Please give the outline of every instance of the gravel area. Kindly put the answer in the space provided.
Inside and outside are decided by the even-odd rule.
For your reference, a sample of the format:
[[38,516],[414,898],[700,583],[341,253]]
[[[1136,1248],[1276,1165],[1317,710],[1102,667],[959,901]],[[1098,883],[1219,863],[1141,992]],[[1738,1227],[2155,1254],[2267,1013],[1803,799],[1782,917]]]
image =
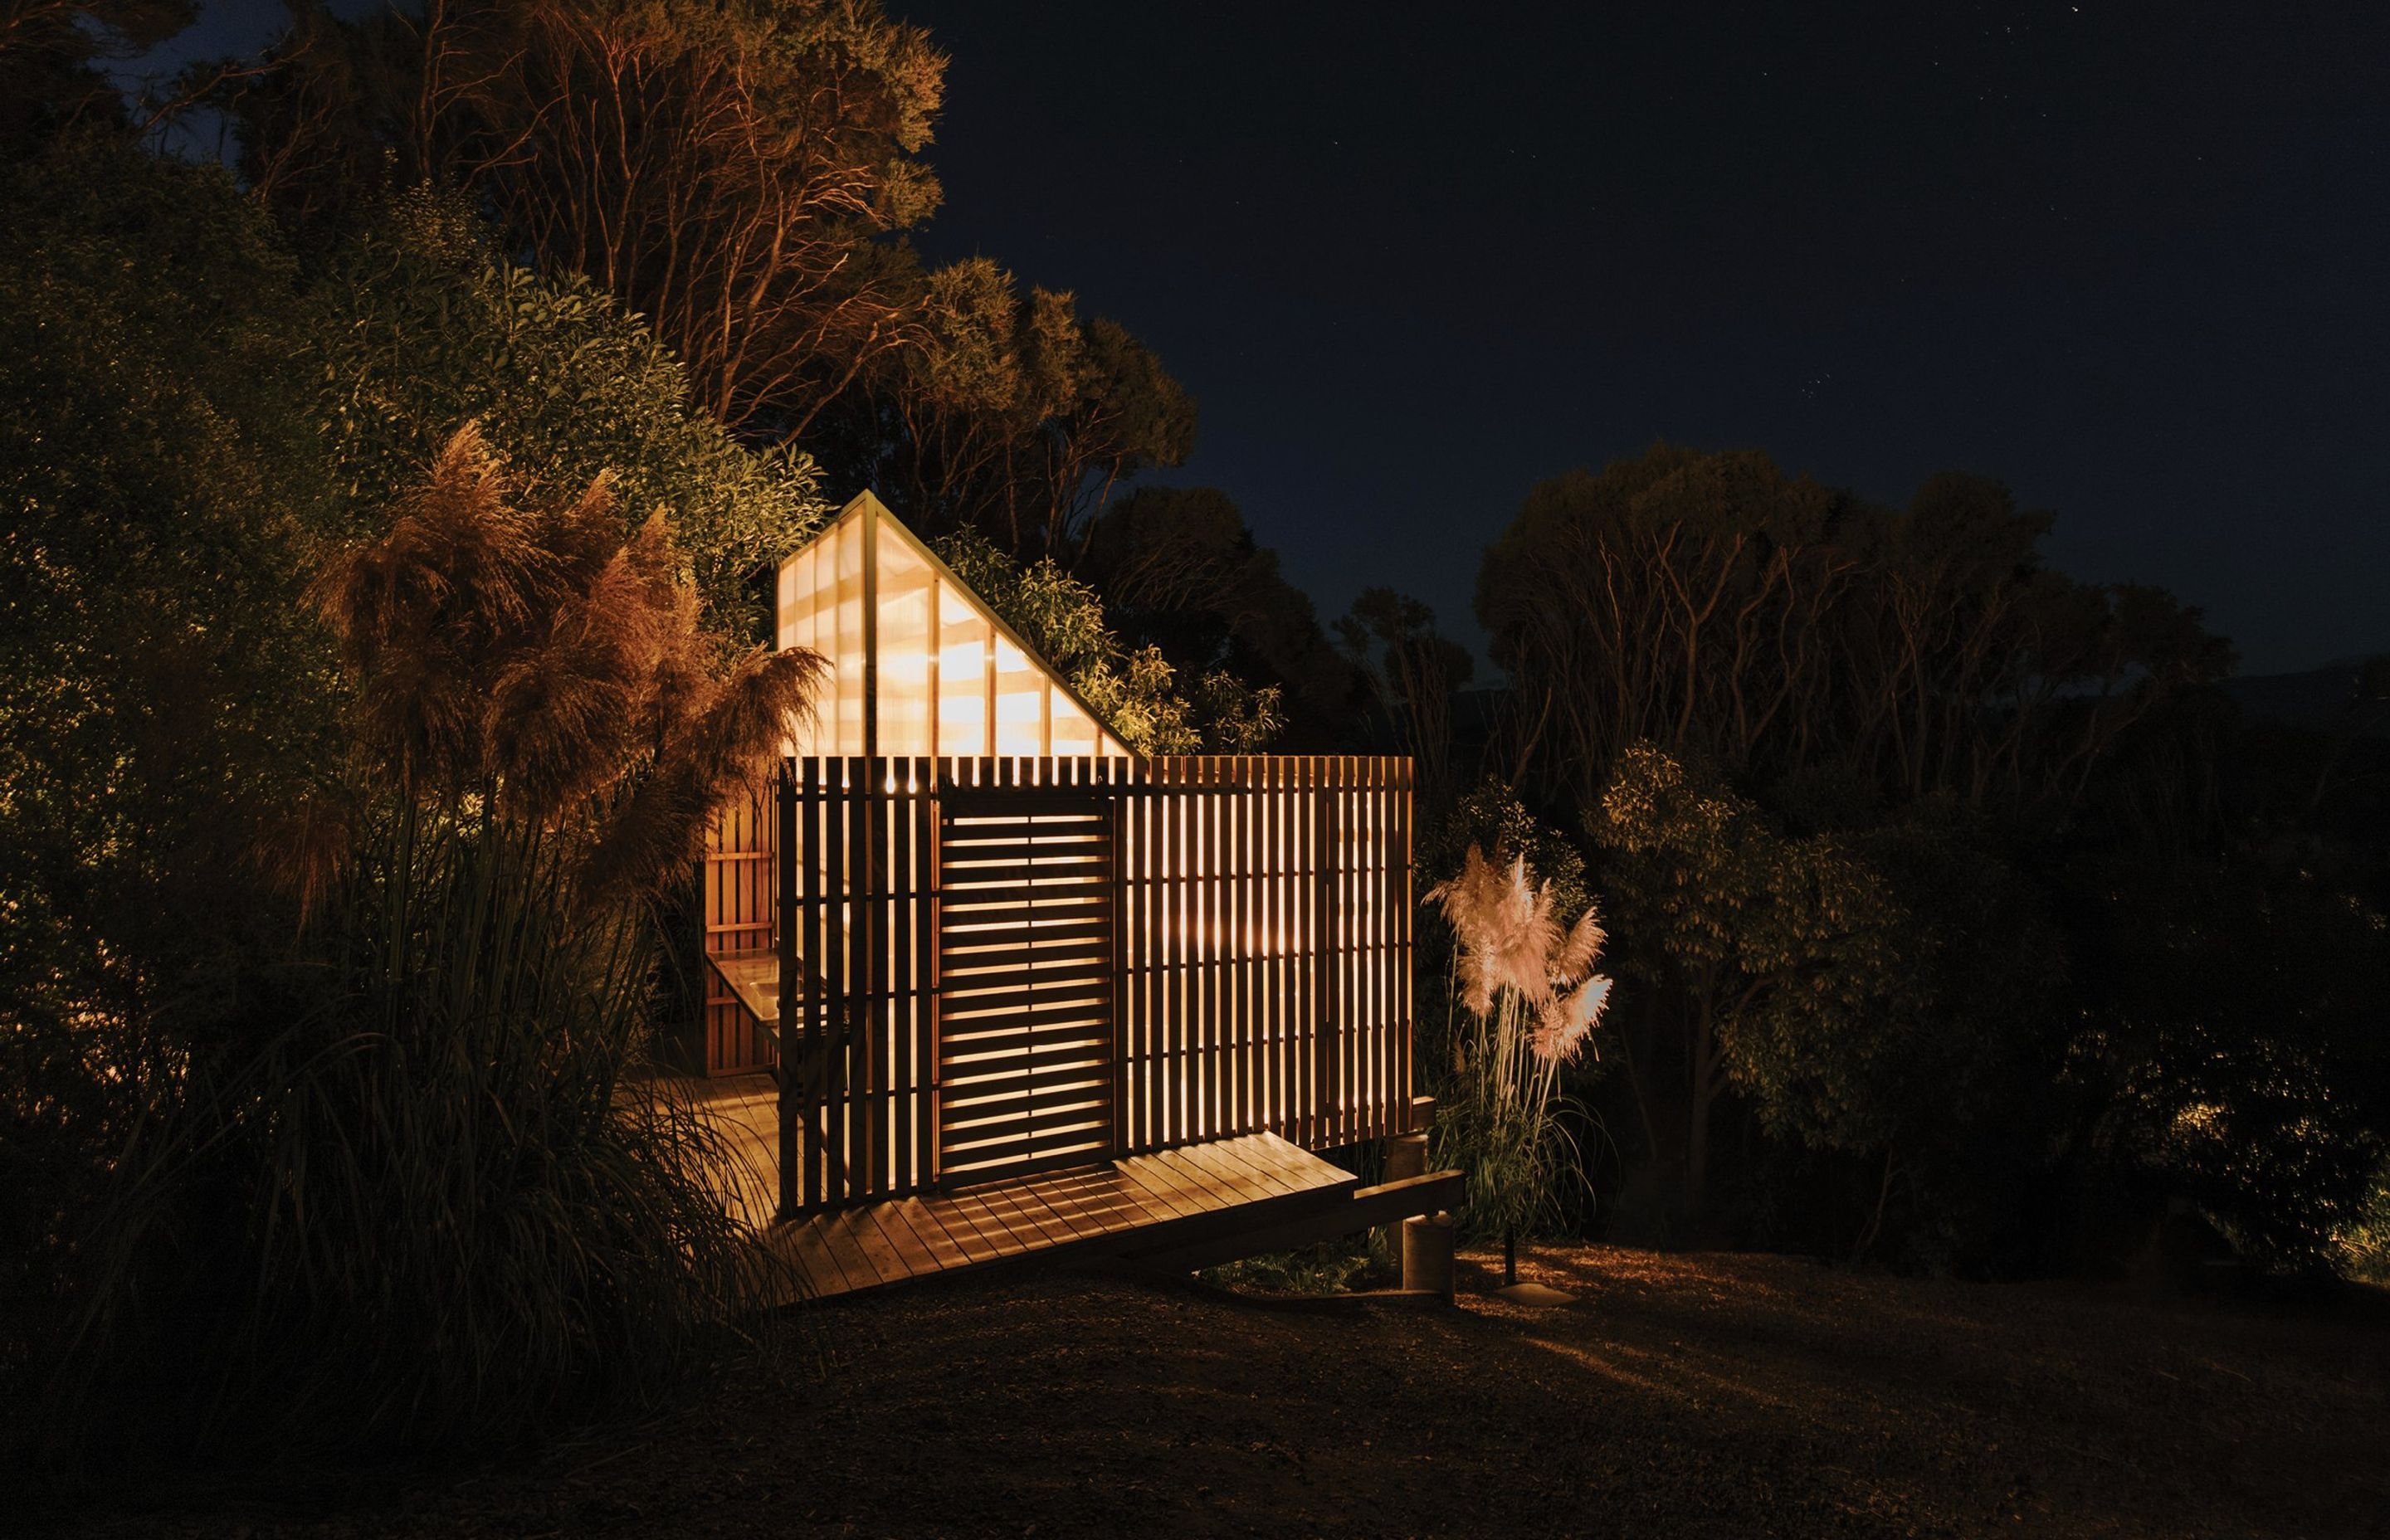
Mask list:
[[814,1310],[811,1351],[739,1371],[667,1417],[479,1467],[145,1487],[64,1526],[78,1537],[221,1534],[269,1537],[910,1535],[2321,1535],[2390,1534],[2390,1302],[2369,1295],[2325,1309],[2151,1302],[2077,1287],[1972,1285],[1854,1274],[1788,1258],[1573,1247],[1531,1251],[1522,1273],[1578,1296],[1570,1306],[1523,1309],[1473,1290],[1493,1281],[1473,1258],[1458,1309],[1394,1302],[1254,1303],[1189,1286],[1085,1276],[928,1286]]

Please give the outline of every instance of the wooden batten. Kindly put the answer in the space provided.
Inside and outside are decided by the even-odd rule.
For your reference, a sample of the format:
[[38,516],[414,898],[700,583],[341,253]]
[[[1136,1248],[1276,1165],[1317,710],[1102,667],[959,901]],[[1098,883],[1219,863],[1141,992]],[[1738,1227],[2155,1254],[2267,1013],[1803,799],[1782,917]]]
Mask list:
[[[1266,1133],[1317,1150],[1410,1131],[1417,1115],[1411,1083],[1411,840],[1408,760],[1310,756],[819,758],[787,761],[775,795],[739,800],[722,815],[705,866],[705,946],[760,1000],[759,959],[776,959],[778,1014],[770,1031],[710,967],[702,1028],[708,1070],[732,1074],[780,1063],[783,1212],[816,1212],[1060,1166]],[[1018,978],[1008,972],[1006,916],[1020,911]]]

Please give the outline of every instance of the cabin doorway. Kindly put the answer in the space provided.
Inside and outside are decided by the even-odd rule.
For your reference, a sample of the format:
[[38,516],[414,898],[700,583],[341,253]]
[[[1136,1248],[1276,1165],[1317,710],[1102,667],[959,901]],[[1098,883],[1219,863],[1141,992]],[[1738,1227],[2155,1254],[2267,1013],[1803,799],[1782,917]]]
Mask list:
[[1120,929],[1113,804],[1106,796],[1041,789],[949,790],[941,800],[937,853],[938,1044],[938,1174],[943,1186],[957,1187],[1107,1160],[1114,1156],[1118,1066],[1116,1007]]

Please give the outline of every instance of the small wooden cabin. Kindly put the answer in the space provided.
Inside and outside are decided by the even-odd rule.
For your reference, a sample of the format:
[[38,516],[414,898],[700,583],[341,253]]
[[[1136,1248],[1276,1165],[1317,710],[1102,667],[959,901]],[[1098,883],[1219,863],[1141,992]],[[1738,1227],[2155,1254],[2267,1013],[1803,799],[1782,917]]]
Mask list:
[[708,985],[698,1038],[710,1076],[777,1072],[779,1212],[786,1218],[1073,1170],[1261,1135],[1314,1151],[1412,1133],[1424,1110],[1411,1096],[1411,778],[1407,759],[1270,755],[1148,757],[1129,753],[1093,708],[870,494],[862,494],[778,573],[777,639],[822,652],[832,667],[816,721],[795,735],[773,795],[736,806],[721,818],[702,875]]

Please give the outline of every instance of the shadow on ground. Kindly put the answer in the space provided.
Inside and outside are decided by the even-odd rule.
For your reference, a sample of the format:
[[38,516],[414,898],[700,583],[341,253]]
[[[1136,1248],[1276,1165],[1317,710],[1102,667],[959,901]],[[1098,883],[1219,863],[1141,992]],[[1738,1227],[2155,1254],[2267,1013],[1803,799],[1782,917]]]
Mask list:
[[[2377,1533],[2390,1512],[2390,1333],[2381,1315],[2160,1304],[2072,1287],[1971,1285],[1854,1275],[1792,1259],[1566,1248],[1532,1252],[1522,1275],[1577,1294],[1575,1305],[1530,1311],[1466,1291],[1454,1311],[1372,1304],[1329,1312],[1266,1309],[1183,1289],[1071,1276],[979,1287],[960,1281],[824,1307],[812,1314],[823,1355],[797,1372],[746,1369],[673,1417],[520,1460],[360,1487],[310,1483],[302,1499],[173,1493],[77,1524],[86,1537],[248,1532],[251,1536],[520,1535],[1414,1535],[2332,1534]],[[1484,1259],[1469,1259],[1464,1277],[1490,1286]]]

